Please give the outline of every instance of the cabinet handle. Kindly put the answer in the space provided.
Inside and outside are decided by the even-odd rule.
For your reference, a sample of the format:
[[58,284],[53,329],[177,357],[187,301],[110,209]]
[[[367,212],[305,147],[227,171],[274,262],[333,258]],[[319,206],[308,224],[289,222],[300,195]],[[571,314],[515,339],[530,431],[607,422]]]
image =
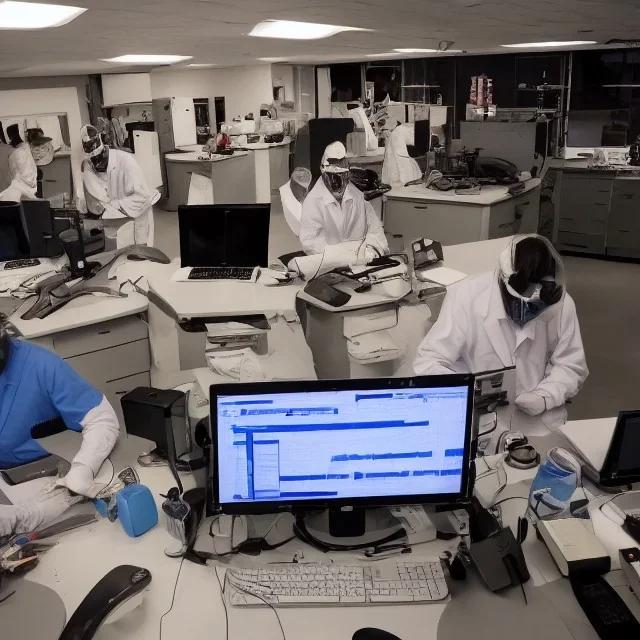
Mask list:
[[625,199],[629,200],[633,199],[634,195],[635,194],[631,194],[625,193],[626,194],[622,194]]
[[562,244],[566,246],[569,246],[581,248],[588,248],[588,246],[575,243],[563,242]]
[[119,391],[115,392],[115,395],[123,395],[129,392],[125,390],[126,391]]
[[560,220],[572,221],[576,220],[573,218],[565,217],[561,217]]
[[596,192],[601,193],[608,193],[611,191],[608,189],[604,189],[606,190],[599,190]]
[[44,182],[51,183],[56,183],[57,181],[58,180],[50,179],[45,179]]
[[428,209],[428,206],[426,205],[414,205],[414,209],[424,210]]
[[508,223],[504,223],[500,224],[498,228],[500,228],[500,229],[512,226],[515,224],[516,220],[512,220],[514,221]]
[[110,330],[106,330],[98,332],[98,335],[103,335],[110,334]]
[[630,233],[630,230],[622,229],[618,229],[617,231],[621,233]]

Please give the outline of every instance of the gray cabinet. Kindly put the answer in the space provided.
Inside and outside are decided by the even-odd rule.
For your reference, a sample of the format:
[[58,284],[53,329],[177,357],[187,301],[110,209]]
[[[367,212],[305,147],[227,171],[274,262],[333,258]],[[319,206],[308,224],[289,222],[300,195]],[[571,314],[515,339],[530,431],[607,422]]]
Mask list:
[[71,160],[70,156],[59,156],[54,158],[50,164],[40,167],[43,174],[43,199],[50,199],[55,196],[63,193],[72,194],[72,181]]
[[621,178],[615,180],[613,185],[608,225],[607,254],[618,257],[640,258],[640,178]]
[[558,234],[558,249],[581,252],[600,255],[604,255],[606,248],[607,227],[613,181],[613,176],[593,176],[586,172],[577,174],[564,172],[562,179],[559,211]]
[[115,410],[123,430],[124,425],[120,401],[121,396],[138,386],[150,386],[150,352],[147,325],[135,315],[34,339],[30,341],[58,354],[86,380],[104,394]]

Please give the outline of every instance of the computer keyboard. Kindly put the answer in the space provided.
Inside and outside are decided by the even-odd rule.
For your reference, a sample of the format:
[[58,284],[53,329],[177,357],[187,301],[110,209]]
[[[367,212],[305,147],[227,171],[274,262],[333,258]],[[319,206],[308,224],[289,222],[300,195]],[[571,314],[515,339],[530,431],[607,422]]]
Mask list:
[[440,560],[411,562],[399,561],[384,561],[373,566],[367,565],[308,564],[288,563],[267,565],[250,569],[228,570],[227,579],[232,586],[230,601],[233,606],[268,606],[264,601],[275,607],[320,605],[329,606],[399,604],[441,602],[449,594]]
[[230,280],[255,281],[254,272],[257,270],[253,267],[193,267],[188,276],[188,280]]
[[38,266],[42,263],[36,257],[31,259],[19,259],[5,262],[3,270],[8,270],[25,268],[30,267]]

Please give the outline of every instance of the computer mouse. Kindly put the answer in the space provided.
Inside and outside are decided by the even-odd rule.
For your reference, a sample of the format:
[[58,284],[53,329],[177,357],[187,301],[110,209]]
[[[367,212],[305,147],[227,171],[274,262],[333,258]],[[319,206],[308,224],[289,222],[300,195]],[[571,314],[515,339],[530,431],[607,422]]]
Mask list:
[[169,264],[171,261],[169,257],[157,248],[140,245],[134,245],[129,247],[127,253],[127,258],[130,260],[134,260],[138,261],[147,260],[164,264]]
[[352,640],[401,640],[397,636],[389,632],[375,628],[362,628],[355,632],[352,637]]

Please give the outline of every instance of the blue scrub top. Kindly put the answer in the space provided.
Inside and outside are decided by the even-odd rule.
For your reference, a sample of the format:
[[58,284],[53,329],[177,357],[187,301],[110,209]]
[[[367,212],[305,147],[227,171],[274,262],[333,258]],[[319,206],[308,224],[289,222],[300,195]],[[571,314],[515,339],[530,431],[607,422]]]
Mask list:
[[89,411],[101,403],[103,394],[90,385],[63,360],[58,356],[44,349],[25,342],[11,340],[8,365],[0,376],[0,467],[16,466],[45,456],[48,452],[32,438],[31,431],[35,425],[61,417],[67,427],[76,431],[82,431],[81,422]]

